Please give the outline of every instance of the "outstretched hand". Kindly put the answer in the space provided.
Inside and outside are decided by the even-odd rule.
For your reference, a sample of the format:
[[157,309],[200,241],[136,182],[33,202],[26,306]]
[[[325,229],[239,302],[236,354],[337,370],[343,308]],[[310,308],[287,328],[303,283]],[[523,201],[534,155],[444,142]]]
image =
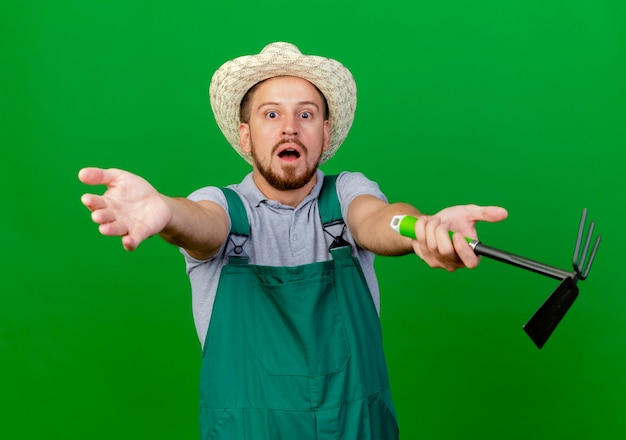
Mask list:
[[116,169],[84,168],[78,173],[79,181],[89,185],[106,185],[107,189],[103,195],[84,194],[80,201],[92,212],[91,216],[93,221],[98,224],[100,233],[107,236],[121,236],[124,248],[130,251],[136,249],[143,240],[162,231],[171,218],[171,213],[165,198],[151,185],[141,177],[122,170]]
[[[450,271],[463,267],[473,268],[477,266],[480,260],[468,244],[465,238],[477,239],[475,224],[479,221],[496,222],[504,220],[508,214],[504,208],[493,206],[462,205],[446,208],[431,216],[422,215],[416,223],[415,230],[417,239],[413,243],[415,253],[423,259],[430,267],[443,268]],[[449,231],[455,232],[451,241]]]

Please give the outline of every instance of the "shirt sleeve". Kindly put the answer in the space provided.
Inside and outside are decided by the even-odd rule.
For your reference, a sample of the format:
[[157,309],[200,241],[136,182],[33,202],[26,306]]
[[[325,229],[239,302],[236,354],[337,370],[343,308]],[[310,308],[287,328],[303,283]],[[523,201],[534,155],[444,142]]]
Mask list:
[[338,177],[336,182],[338,195],[341,206],[342,217],[347,220],[348,209],[352,201],[357,197],[363,195],[371,195],[387,202],[387,199],[380,189],[377,183],[369,179],[359,172],[342,172]]
[[228,205],[225,197],[223,193],[220,188],[212,186],[208,186],[197,190],[191,193],[187,198],[193,201],[204,201],[202,200],[211,201],[217,203],[221,206],[228,212]]
[[[188,199],[196,202],[201,201],[210,201],[219,204],[226,212],[228,215],[228,204],[226,198],[220,188],[212,186],[208,186],[197,190],[193,192],[187,197]],[[213,256],[205,260],[199,260],[189,255],[184,248],[179,248],[185,259],[187,272],[189,274],[198,266],[212,260],[223,251],[221,249]],[[222,247],[223,248],[225,246],[226,240]],[[230,223],[229,228],[230,230]]]

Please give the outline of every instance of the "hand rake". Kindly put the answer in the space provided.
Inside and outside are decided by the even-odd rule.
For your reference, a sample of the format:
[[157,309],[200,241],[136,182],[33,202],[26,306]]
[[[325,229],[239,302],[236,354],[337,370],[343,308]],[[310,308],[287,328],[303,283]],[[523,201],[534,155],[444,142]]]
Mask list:
[[[592,249],[589,248],[591,243],[594,227],[594,222],[590,223],[589,229],[584,240],[584,246],[581,253],[581,247],[586,226],[587,209],[585,208],[582,213],[573,259],[573,268],[571,272],[554,267],[485,245],[477,240],[466,239],[476,254],[538,273],[562,281],[557,288],[523,327],[526,332],[539,349],[542,348],[578,295],[577,281],[586,279],[588,275],[602,237],[597,237]],[[401,234],[415,239],[415,217],[399,215],[393,218],[390,226]]]
[[525,331],[538,348],[542,348],[570,307],[578,295],[577,280],[586,280],[601,240],[601,236],[597,236],[593,248],[589,250],[594,228],[594,222],[590,223],[588,231],[584,240],[584,246],[581,253],[581,245],[585,234],[587,209],[583,209],[573,257],[573,271],[569,272],[484,245],[478,241],[472,240],[470,244],[476,254],[481,255],[509,264],[560,280],[562,281],[556,289],[523,327]]

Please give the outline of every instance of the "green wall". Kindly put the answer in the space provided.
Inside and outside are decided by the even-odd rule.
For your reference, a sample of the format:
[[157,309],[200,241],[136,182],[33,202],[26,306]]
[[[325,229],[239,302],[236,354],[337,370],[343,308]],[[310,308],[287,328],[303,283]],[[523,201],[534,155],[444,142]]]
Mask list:
[[568,270],[581,210],[586,206],[604,240],[589,279],[580,285],[581,295],[543,350],[538,350],[520,328],[557,285],[556,281],[485,259],[478,269],[451,273],[430,269],[414,256],[377,259],[382,289],[382,320],[393,389],[404,439],[491,439],[620,438],[626,430],[626,283],[623,273],[626,142],[626,5],[622,0],[430,1],[381,2],[325,0],[314,3],[103,0],[7,1],[0,6],[0,119],[3,258],[0,282],[0,439],[197,439],[197,382],[200,354],[192,322],[189,286],[178,250],[153,237],[133,253],[124,252],[118,239],[101,237],[78,198],[89,189],[76,180],[81,166],[120,167],[143,175],[165,194],[183,196],[200,186],[236,182],[249,168],[226,144],[213,119],[205,92],[214,69],[232,57],[256,52],[273,40],[296,42],[303,52],[338,58],[353,71],[359,89],[357,115],[351,134],[337,156],[323,167],[326,172],[361,171],[378,182],[392,201],[409,201],[427,213],[458,203],[500,204],[510,209],[507,222],[478,227],[483,242]]

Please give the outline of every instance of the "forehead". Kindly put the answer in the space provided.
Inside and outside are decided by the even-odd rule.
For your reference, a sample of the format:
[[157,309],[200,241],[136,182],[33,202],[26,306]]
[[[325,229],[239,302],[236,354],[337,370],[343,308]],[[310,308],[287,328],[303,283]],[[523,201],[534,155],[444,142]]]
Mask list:
[[306,80],[298,77],[286,76],[281,76],[268,79],[259,84],[257,89],[254,93],[253,99],[256,105],[261,105],[265,102],[292,101],[296,102],[303,101],[313,102],[321,106],[322,102],[322,97],[320,92],[313,84]]

